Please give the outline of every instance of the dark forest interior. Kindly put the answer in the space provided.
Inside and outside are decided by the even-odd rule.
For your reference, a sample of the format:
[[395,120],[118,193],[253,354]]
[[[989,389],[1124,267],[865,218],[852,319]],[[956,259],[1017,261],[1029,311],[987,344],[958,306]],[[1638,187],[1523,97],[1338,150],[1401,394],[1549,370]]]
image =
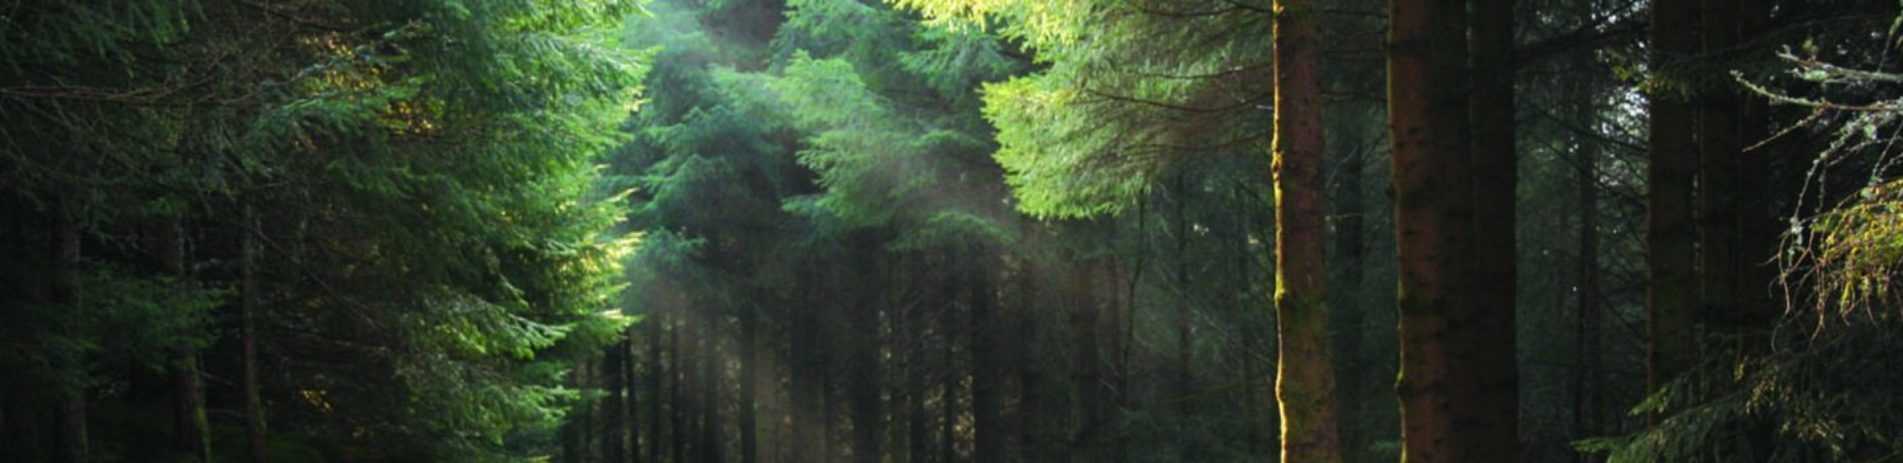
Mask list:
[[1903,5],[1887,0],[20,0],[0,3],[0,462],[124,462],[1005,463],[1018,462],[1894,462],[1903,452]]

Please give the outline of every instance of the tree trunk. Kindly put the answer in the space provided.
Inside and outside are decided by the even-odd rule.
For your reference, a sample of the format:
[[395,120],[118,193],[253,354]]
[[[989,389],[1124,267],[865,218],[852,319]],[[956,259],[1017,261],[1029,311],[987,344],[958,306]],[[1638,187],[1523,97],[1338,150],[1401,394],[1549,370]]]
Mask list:
[[742,307],[739,317],[740,334],[736,344],[736,352],[741,361],[738,423],[741,440],[740,458],[742,463],[755,463],[759,462],[757,421],[758,391],[762,353],[758,339],[758,307]]
[[267,460],[266,429],[259,387],[256,340],[257,336],[256,322],[261,295],[256,273],[257,246],[256,237],[262,231],[253,205],[247,202],[241,206],[242,210],[240,250],[240,277],[239,300],[243,374],[244,418],[247,442],[247,462],[262,463]]
[[849,405],[851,414],[854,462],[877,463],[882,459],[881,445],[884,434],[881,393],[882,372],[880,366],[879,301],[877,288],[882,288],[876,252],[884,247],[874,240],[864,238],[858,249],[858,263],[855,267],[862,279],[861,294],[857,294],[857,304],[848,318],[851,328],[849,339]]
[[[1026,462],[1063,461],[1057,447],[1059,440],[1051,437],[1051,432],[1059,427],[1048,406],[1049,400],[1045,395],[1048,380],[1046,371],[1033,355],[1046,351],[1038,316],[1041,298],[1040,287],[1042,279],[1038,255],[1028,253],[1022,257],[1023,265],[1019,279],[1020,300],[1013,312],[1018,319],[1015,363],[1017,378],[1020,387],[1019,408],[1021,436],[1021,444]],[[1027,249],[1038,249],[1040,232],[1036,224],[1027,224],[1023,226]]]
[[[926,373],[925,362],[928,357],[925,353],[928,343],[924,341],[927,332],[925,319],[924,302],[912,305],[905,310],[904,325],[909,334],[900,340],[905,345],[905,380],[907,463],[923,463],[927,461],[929,453],[930,430],[924,396],[930,385]],[[927,264],[922,280],[931,281],[936,278],[931,269],[937,268],[931,260],[933,256],[927,255],[920,259]]]
[[701,337],[701,346],[697,354],[701,363],[700,399],[697,405],[701,416],[699,424],[699,449],[697,453],[702,463],[723,463],[724,443],[721,436],[722,428],[720,416],[720,391],[724,378],[724,361],[720,354],[720,330],[721,318],[716,312],[704,314],[704,330]]
[[1281,428],[1280,461],[1341,462],[1334,396],[1335,392],[1326,291],[1326,241],[1323,166],[1324,133],[1322,114],[1321,49],[1312,42],[1321,9],[1305,0],[1277,0],[1273,31],[1275,54],[1273,169],[1276,224],[1276,282],[1275,303],[1278,341],[1276,390]]
[[604,431],[600,437],[600,441],[606,461],[614,463],[624,463],[626,459],[626,404],[623,398],[626,387],[625,374],[625,344],[615,343],[609,347],[601,359],[603,373],[606,377],[602,407]]
[[819,397],[822,393],[818,384],[818,371],[822,362],[815,348],[817,338],[814,309],[819,306],[812,303],[808,294],[812,286],[810,271],[799,271],[794,296],[801,306],[790,312],[789,342],[792,361],[789,370],[789,380],[792,423],[790,457],[792,463],[815,463],[819,460],[816,450],[816,435],[823,439],[824,432],[814,433],[819,417]]
[[974,462],[1003,462],[1007,453],[1003,431],[1003,408],[999,369],[998,335],[1001,327],[996,324],[996,297],[990,274],[993,262],[988,251],[978,251],[970,262],[969,299],[972,332],[971,349],[972,400],[974,443]]
[[[1107,267],[1107,278],[1103,287],[1110,298],[1108,306],[1108,324],[1103,331],[1110,334],[1108,350],[1112,356],[1111,372],[1115,382],[1106,385],[1106,392],[1113,397],[1099,413],[1105,423],[1114,423],[1115,418],[1130,406],[1129,382],[1131,373],[1129,366],[1129,348],[1133,334],[1130,328],[1127,299],[1125,300],[1123,267],[1115,252],[1104,260]],[[1127,460],[1129,434],[1118,426],[1107,426],[1112,442],[1107,462],[1118,463]],[[1111,235],[1110,241],[1113,249],[1116,245],[1116,221],[1107,222]]]
[[1478,452],[1469,461],[1515,462],[1519,457],[1518,436],[1519,395],[1516,344],[1517,255],[1516,214],[1517,159],[1515,121],[1514,0],[1473,0],[1469,44],[1472,86],[1470,110],[1473,219],[1473,307],[1460,323],[1465,357],[1460,360],[1461,377],[1471,377],[1478,389],[1464,391],[1462,410],[1474,419],[1465,422],[1468,432],[1474,433]]
[[680,307],[671,310],[668,318],[671,326],[668,331],[670,359],[672,364],[668,374],[672,380],[669,385],[669,432],[671,456],[669,461],[673,463],[683,463],[687,461],[686,446],[688,438],[685,423],[688,410],[683,401],[682,385],[690,376],[685,349],[686,345],[681,341],[680,333],[687,325]]
[[652,310],[642,323],[646,325],[648,348],[648,367],[646,375],[647,403],[647,420],[646,432],[648,439],[645,448],[645,461],[652,463],[661,463],[664,448],[663,431],[664,411],[662,407],[664,401],[663,390],[664,378],[672,371],[666,368],[664,355],[665,316],[657,310]]
[[[592,407],[583,406],[574,408],[574,415],[563,424],[563,461],[570,463],[586,463],[591,461],[589,450],[589,430],[592,425],[590,418]],[[580,361],[575,364],[569,379],[571,386],[577,390],[586,390],[589,383],[589,370],[587,361]]]
[[1467,56],[1465,0],[1396,1],[1390,3],[1388,103],[1393,159],[1392,167],[1398,264],[1401,374],[1396,386],[1402,406],[1402,439],[1404,462],[1513,462],[1517,438],[1512,419],[1494,414],[1495,375],[1482,370],[1494,368],[1511,369],[1511,343],[1507,343],[1506,364],[1492,364],[1504,354],[1483,350],[1498,343],[1497,327],[1477,305],[1474,280],[1481,268],[1475,263],[1473,173],[1470,151]]
[[1098,327],[1097,313],[1100,309],[1096,295],[1094,272],[1098,264],[1090,261],[1080,261],[1070,269],[1068,312],[1072,362],[1071,370],[1072,406],[1075,419],[1074,430],[1069,440],[1071,461],[1078,463],[1095,463],[1105,460],[1101,436],[1106,423],[1101,421],[1097,411],[1106,398],[1100,394],[1102,360],[1097,333]]
[[[1736,185],[1740,196],[1734,199],[1747,206],[1739,210],[1741,258],[1740,294],[1745,299],[1741,302],[1742,322],[1746,336],[1742,337],[1747,352],[1765,352],[1769,350],[1769,331],[1782,314],[1783,306],[1771,289],[1777,284],[1778,270],[1771,264],[1779,254],[1780,234],[1783,229],[1770,180],[1770,157],[1776,150],[1761,148],[1739,153],[1738,179]],[[1743,146],[1751,146],[1770,138],[1770,111],[1768,99],[1747,97],[1740,108],[1739,140]],[[1770,32],[1772,25],[1772,0],[1739,0],[1737,6],[1742,38],[1758,37]]]
[[[939,438],[935,449],[939,454],[939,461],[943,463],[954,463],[956,459],[957,437],[955,432],[958,419],[959,388],[958,381],[961,377],[956,356],[958,336],[957,304],[953,303],[960,285],[959,272],[953,270],[946,273],[943,285],[943,300],[938,321],[942,347],[942,368],[939,372],[940,400]],[[948,257],[946,265],[949,269],[956,258]]]
[[622,419],[626,427],[625,431],[617,435],[627,444],[626,458],[618,461],[630,461],[634,462],[649,461],[643,459],[641,416],[638,383],[641,378],[639,356],[640,349],[634,329],[629,329],[624,332],[621,348],[624,403],[621,413]]
[[[1695,231],[1693,227],[1693,184],[1698,168],[1698,149],[1694,140],[1694,111],[1683,98],[1671,91],[1655,91],[1651,97],[1647,177],[1647,322],[1646,388],[1649,394],[1656,391],[1687,368],[1695,357],[1695,328],[1699,287],[1695,272]],[[1677,61],[1697,51],[1697,0],[1657,0],[1652,7],[1650,42],[1655,79],[1680,83],[1685,81]],[[1662,419],[1664,414],[1654,414],[1653,419]]]
[[[203,403],[203,396],[196,348],[188,341],[180,341],[173,348],[173,362],[171,374],[173,413],[174,450],[179,457],[193,461],[208,461],[210,457],[208,423]],[[174,279],[174,291],[182,292],[189,291],[186,285],[190,277],[185,260],[186,237],[182,219],[173,218],[160,225],[157,255],[163,271]]]
[[[1704,305],[1698,318],[1721,323],[1729,333],[1743,329],[1743,310],[1746,267],[1752,263],[1745,255],[1743,209],[1745,192],[1740,189],[1743,149],[1740,130],[1741,93],[1735,90],[1725,70],[1715,70],[1703,80],[1721,83],[1702,90],[1696,110],[1698,154],[1697,196],[1699,278],[1700,300]],[[1700,5],[1701,35],[1704,55],[1720,56],[1739,42],[1738,0],[1702,0]]]
[[[70,200],[61,200],[61,207],[55,211],[53,236],[53,268],[54,278],[52,295],[56,303],[63,305],[74,313],[85,313],[83,289],[80,285],[79,269],[82,249],[82,230],[79,208]],[[57,436],[56,461],[67,463],[91,463],[87,413],[87,391],[83,386],[60,391],[57,415]],[[60,359],[62,368],[74,374],[83,374],[83,360],[75,355]]]

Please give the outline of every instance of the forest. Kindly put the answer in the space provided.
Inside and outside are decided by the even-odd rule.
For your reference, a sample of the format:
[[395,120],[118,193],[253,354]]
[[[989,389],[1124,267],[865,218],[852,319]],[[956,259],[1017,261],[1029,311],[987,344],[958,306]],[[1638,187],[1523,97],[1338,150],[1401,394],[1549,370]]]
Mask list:
[[0,13],[0,462],[1120,463],[1127,462],[1893,462],[1903,460],[1903,42],[1903,1],[1857,0],[13,0]]

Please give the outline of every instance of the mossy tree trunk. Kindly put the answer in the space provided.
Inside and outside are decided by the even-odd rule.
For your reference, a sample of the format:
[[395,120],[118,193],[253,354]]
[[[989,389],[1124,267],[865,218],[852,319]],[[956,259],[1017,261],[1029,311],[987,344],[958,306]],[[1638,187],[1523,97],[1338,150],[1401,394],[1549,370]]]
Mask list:
[[1326,234],[1323,170],[1324,137],[1320,47],[1313,41],[1321,11],[1315,3],[1303,0],[1277,0],[1273,30],[1275,79],[1273,165],[1276,231],[1275,306],[1278,338],[1276,390],[1281,428],[1280,461],[1341,462],[1327,301]]

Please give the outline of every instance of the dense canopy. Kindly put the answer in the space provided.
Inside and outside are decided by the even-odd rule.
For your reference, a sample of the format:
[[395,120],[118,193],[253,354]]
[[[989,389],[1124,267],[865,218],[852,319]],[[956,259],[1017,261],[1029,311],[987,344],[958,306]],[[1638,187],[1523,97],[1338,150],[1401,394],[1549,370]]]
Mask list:
[[22,0],[0,5],[0,329],[0,461],[901,463],[1126,462],[1890,461],[1903,454],[1903,226],[1901,4],[1887,0]]

